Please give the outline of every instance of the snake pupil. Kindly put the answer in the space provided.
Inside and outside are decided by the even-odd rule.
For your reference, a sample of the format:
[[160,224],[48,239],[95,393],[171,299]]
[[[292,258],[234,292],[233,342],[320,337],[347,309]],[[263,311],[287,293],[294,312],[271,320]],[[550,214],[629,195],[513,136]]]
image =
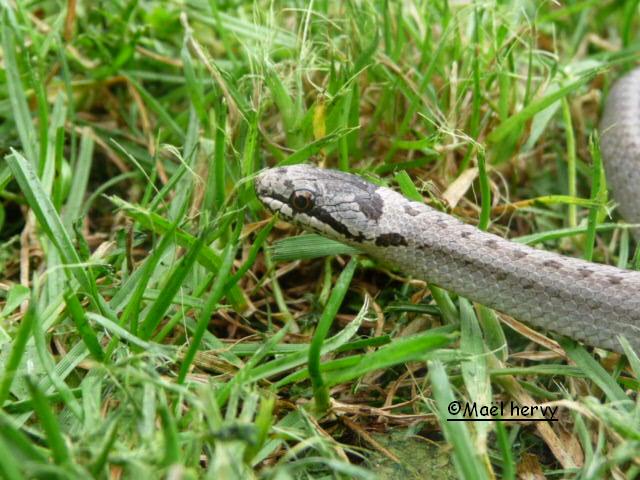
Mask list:
[[292,193],[290,203],[294,211],[299,212],[305,212],[309,210],[313,207],[314,203],[314,197],[313,193],[307,190],[301,190]]

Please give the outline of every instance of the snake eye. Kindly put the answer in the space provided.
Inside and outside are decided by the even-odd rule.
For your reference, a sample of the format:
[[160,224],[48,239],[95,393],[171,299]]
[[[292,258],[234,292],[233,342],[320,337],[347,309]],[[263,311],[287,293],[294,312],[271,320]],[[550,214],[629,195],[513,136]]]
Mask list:
[[290,199],[290,203],[294,211],[299,212],[305,212],[311,209],[314,205],[314,195],[311,191],[305,190],[299,190],[292,193]]

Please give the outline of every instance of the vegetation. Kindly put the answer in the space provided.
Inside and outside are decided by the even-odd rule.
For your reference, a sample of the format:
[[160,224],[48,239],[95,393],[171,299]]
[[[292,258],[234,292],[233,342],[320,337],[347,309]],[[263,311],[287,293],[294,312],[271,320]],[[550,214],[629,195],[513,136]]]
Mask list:
[[[640,49],[638,1],[568,0],[564,2],[408,0],[310,1],[121,0],[96,2],[3,0],[1,10],[0,135],[0,466],[1,478],[332,478],[413,477],[512,478],[517,474],[589,478],[633,478],[640,474],[640,360],[630,351],[626,358],[530,330],[518,322],[388,269],[322,238],[306,235],[265,213],[253,192],[252,177],[264,167],[308,162],[358,173],[503,236],[572,255],[631,268],[638,263],[627,227],[612,216],[595,133],[602,101],[612,81],[634,65]],[[453,401],[556,406],[558,422],[450,422],[463,414],[449,410]]]

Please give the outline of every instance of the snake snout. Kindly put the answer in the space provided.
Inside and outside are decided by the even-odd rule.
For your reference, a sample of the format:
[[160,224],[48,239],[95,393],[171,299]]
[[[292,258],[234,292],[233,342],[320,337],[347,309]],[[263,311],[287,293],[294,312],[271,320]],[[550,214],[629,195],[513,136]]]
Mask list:
[[261,172],[255,177],[254,182],[254,187],[258,196],[262,197],[268,194],[269,190],[268,186],[270,182],[269,183],[270,170],[266,170]]
[[286,191],[286,186],[283,181],[286,177],[284,168],[266,169],[255,176],[254,183],[255,190],[258,198],[267,209],[274,213],[278,212],[282,213],[286,203],[286,199],[288,195]]

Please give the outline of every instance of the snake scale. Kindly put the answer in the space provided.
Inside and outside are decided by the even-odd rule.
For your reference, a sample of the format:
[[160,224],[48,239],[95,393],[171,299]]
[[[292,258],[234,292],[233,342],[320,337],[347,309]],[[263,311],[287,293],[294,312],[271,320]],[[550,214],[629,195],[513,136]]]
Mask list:
[[[483,231],[419,202],[411,201],[393,190],[370,183],[355,175],[303,165],[266,169],[255,178],[257,196],[268,209],[306,229],[354,246],[376,259],[392,265],[417,278],[423,279],[535,326],[550,330],[594,346],[621,352],[620,335],[625,336],[635,350],[640,352],[640,272],[621,269],[541,250],[513,242]],[[616,82],[608,95],[600,127],[602,152],[609,183],[622,214],[628,222],[640,223],[640,69],[636,69]]]

